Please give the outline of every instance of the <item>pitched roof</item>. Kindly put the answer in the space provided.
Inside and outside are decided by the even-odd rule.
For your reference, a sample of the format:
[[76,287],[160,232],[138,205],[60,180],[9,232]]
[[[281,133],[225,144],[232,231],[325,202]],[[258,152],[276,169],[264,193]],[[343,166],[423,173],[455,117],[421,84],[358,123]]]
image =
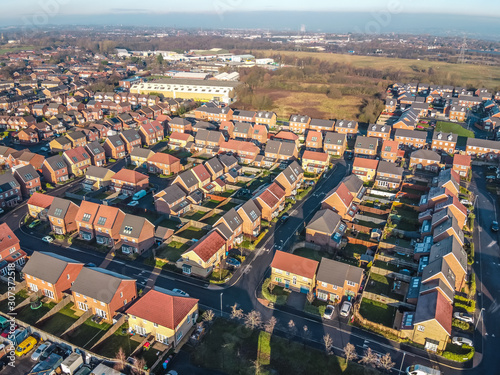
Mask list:
[[29,199],[27,202],[28,205],[31,205],[42,208],[49,208],[53,201],[54,197],[44,194],[37,192],[35,192]]
[[350,192],[345,183],[341,182],[331,193],[327,195],[323,201],[324,202],[334,195],[337,195],[339,198],[343,203],[345,207],[349,207],[352,201],[353,201],[353,197]]
[[16,168],[14,172],[14,173],[18,175],[21,180],[26,183],[35,179],[40,178],[39,174],[31,164],[29,164],[24,166]]
[[146,158],[146,159],[155,155],[156,155],[152,150],[140,147],[133,147],[131,152],[130,155],[132,157]]
[[192,251],[196,254],[205,262],[209,260],[221,247],[225,246],[226,241],[218,231],[212,230],[189,248],[184,254]]
[[35,251],[27,262],[22,271],[24,273],[42,280],[49,283],[55,284],[60,278],[66,267],[70,264],[83,264],[72,259],[61,256],[60,255],[48,252],[43,252]]
[[[105,303],[110,303],[124,280],[134,280],[121,274],[97,267],[88,268],[83,267],[71,288],[73,292],[81,294],[87,297],[92,298]],[[104,285],[106,289],[102,289]]]
[[417,159],[421,159],[433,161],[438,163],[441,161],[441,157],[437,152],[430,150],[419,149],[411,153],[410,157],[413,158]]
[[360,136],[358,135],[355,142],[355,148],[368,149],[374,150],[376,151],[379,140],[378,138],[368,137],[364,136]]
[[359,283],[363,275],[363,269],[355,266],[329,259],[323,257],[320,262],[317,274],[317,280],[320,282],[325,282],[332,285],[339,286],[343,287],[345,281],[349,281]]
[[53,201],[48,211],[48,216],[52,216],[58,218],[64,218],[70,206],[73,205],[77,207],[72,201],[57,197],[54,197]]
[[318,262],[310,259],[301,257],[296,255],[278,250],[275,255],[271,264],[271,267],[274,268],[312,279],[315,275],[319,264]]
[[67,165],[62,156],[58,155],[54,155],[44,160],[51,168],[51,169],[55,171],[67,168]]
[[141,233],[144,226],[148,223],[152,225],[150,221],[143,217],[135,215],[130,214],[126,214],[121,226],[120,230],[120,234],[129,237],[136,238],[140,238]]
[[111,177],[113,177],[115,173],[111,170],[107,168],[94,166],[92,165],[87,169],[86,176],[89,177],[93,177],[98,178],[100,179],[105,178],[108,173],[111,173]]
[[422,323],[434,319],[438,322],[449,335],[451,335],[453,307],[443,295],[437,291],[427,293],[422,295],[418,298],[414,322],[417,323]]
[[83,200],[81,203],[76,215],[75,220],[78,222],[88,223],[90,225],[92,224],[101,205],[88,201]]
[[469,166],[470,168],[471,162],[471,156],[469,155],[454,154],[453,161],[453,165]]
[[241,217],[241,212],[244,212],[251,221],[254,222],[261,216],[261,212],[257,205],[256,205],[254,200],[250,199],[245,203],[238,208],[237,210]]
[[195,175],[191,169],[180,173],[177,178],[180,178],[184,183],[188,189],[190,188],[198,185],[198,181]]
[[9,249],[16,245],[19,241],[18,237],[16,236],[12,230],[6,223],[2,223],[1,225],[0,223],[0,252],[4,250]]
[[172,155],[160,152],[153,155],[148,158],[148,162],[152,162],[170,165],[174,164],[176,162],[180,162],[180,159]]
[[105,205],[100,205],[99,209],[95,217],[93,225],[102,227],[110,229],[114,226],[116,222],[116,218],[120,215],[124,217],[125,215],[121,210],[116,207]]
[[335,212],[329,209],[324,209],[316,212],[312,219],[309,222],[306,227],[308,229],[314,230],[318,232],[325,233],[330,235],[334,233],[341,221],[341,217]]
[[145,175],[134,170],[130,170],[125,168],[123,168],[115,174],[112,178],[113,179],[123,181],[130,183],[136,184],[141,181],[142,181],[149,178]]
[[200,181],[204,181],[211,178],[211,176],[210,174],[203,164],[199,164],[192,168],[192,171],[195,175]]
[[186,193],[180,188],[178,184],[174,183],[163,190],[157,194],[160,198],[170,205],[182,198],[186,197]]
[[66,155],[67,159],[71,161],[73,163],[78,163],[82,161],[90,159],[90,157],[88,153],[84,147],[80,146],[77,147],[69,150],[64,151],[65,156]]
[[197,304],[199,300],[189,297],[181,296],[163,289],[156,287],[149,291],[143,296],[127,310],[127,314],[132,315],[150,322],[155,323],[159,326],[175,330],[180,323],[184,320],[189,313]]
[[302,157],[303,160],[312,160],[322,162],[327,162],[329,159],[329,155],[326,153],[307,150],[305,150]]
[[391,152],[393,153],[398,151],[399,146],[400,142],[399,141],[391,140],[384,140],[382,147],[381,152]]
[[457,261],[466,273],[467,269],[467,254],[463,248],[454,236],[451,236],[436,243],[431,247],[429,259],[432,263],[432,261],[437,259],[442,258],[449,254],[453,254]]
[[217,157],[213,157],[205,162],[205,165],[209,167],[210,167],[210,171],[213,171],[214,174],[216,174],[220,172],[223,172],[224,168],[222,164]]
[[353,164],[353,168],[356,167],[376,170],[378,165],[379,160],[365,158],[355,157],[354,160]]
[[394,163],[389,162],[382,160],[378,163],[377,173],[393,174],[398,176],[402,176],[405,168],[399,167]]

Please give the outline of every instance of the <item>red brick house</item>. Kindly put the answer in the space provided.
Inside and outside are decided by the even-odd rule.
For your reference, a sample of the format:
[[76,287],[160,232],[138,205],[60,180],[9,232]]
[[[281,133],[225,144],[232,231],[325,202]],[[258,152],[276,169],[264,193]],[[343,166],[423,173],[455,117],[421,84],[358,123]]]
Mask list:
[[147,170],[152,173],[167,175],[179,173],[182,168],[179,159],[172,155],[159,152],[153,155],[147,159]]
[[136,171],[124,168],[115,174],[111,179],[111,189],[122,194],[129,195],[133,195],[137,192],[141,190],[146,189],[149,185],[149,177]]

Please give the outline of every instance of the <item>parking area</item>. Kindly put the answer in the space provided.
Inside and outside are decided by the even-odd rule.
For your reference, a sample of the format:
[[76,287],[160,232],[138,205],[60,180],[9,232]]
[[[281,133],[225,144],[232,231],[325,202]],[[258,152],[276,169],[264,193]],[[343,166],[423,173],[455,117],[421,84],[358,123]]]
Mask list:
[[14,355],[14,359],[13,366],[11,363],[10,354],[7,354],[7,356],[2,357],[2,361],[4,361],[8,366],[1,371],[2,374],[17,375],[24,375],[30,372],[31,368],[37,363],[31,359],[31,355],[33,351],[22,357],[18,357]]

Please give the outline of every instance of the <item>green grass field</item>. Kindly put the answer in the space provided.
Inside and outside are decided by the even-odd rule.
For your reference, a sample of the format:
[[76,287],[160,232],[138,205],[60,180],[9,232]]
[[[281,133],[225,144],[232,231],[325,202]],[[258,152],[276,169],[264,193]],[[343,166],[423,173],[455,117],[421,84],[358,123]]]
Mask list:
[[396,311],[396,307],[386,305],[379,302],[363,298],[359,312],[364,318],[373,322],[378,323],[391,328],[393,324]]
[[475,137],[473,132],[462,127],[460,124],[456,123],[445,122],[439,121],[436,125],[436,131],[440,131],[449,133],[450,132],[459,136],[464,137],[468,137],[473,138]]

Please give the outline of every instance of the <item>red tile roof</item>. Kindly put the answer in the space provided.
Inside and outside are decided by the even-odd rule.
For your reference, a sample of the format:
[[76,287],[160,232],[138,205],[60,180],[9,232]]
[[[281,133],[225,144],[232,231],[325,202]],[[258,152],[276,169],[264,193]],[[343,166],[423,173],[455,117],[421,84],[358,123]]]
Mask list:
[[197,304],[198,300],[194,298],[170,295],[154,289],[149,291],[127,310],[127,313],[134,316],[173,330],[180,324]]
[[29,198],[29,199],[27,203],[34,206],[44,208],[49,208],[53,201],[54,197],[44,194],[36,192]]
[[192,171],[195,175],[200,181],[204,181],[211,178],[211,175],[203,164],[199,164],[193,168],[192,167]]
[[[393,140],[384,140],[381,151],[381,153],[384,152],[393,152],[391,153],[397,152],[400,142]],[[390,151],[385,151],[385,149],[387,148],[385,147],[390,147]]]
[[[84,147],[80,146],[77,147],[72,149],[70,149],[65,151],[64,153],[67,157],[70,162],[74,164],[85,160],[90,159],[89,153],[86,151]],[[74,156],[78,160],[76,161],[72,160]]]
[[327,153],[311,151],[307,150],[303,153],[302,159],[313,160],[323,162],[327,162],[329,158],[329,156]]
[[191,134],[186,133],[174,132],[170,135],[170,140],[178,140],[187,141],[191,135]]
[[315,275],[319,264],[319,262],[309,259],[305,258],[289,253],[277,250],[275,254],[274,258],[271,264],[271,267],[305,277],[312,279]]
[[375,159],[371,159],[355,157],[353,164],[353,167],[363,168],[376,170],[378,166],[379,161]]
[[220,235],[218,231],[214,230],[208,234],[195,244],[193,248],[187,250],[186,252],[191,251],[195,253],[205,262],[209,260],[220,248],[226,244],[226,240]]
[[86,201],[82,201],[79,208],[75,218],[75,221],[80,222],[84,222],[83,219],[84,214],[90,214],[90,221],[85,222],[89,225],[93,225],[92,224],[95,218],[96,214],[99,209],[100,205],[92,202]]
[[257,154],[261,151],[260,150],[253,142],[239,141],[230,139],[229,141],[221,143],[220,148],[222,150],[228,150],[237,153],[240,151]]
[[298,135],[290,131],[280,131],[279,133],[274,136],[274,138],[282,139],[287,140],[297,141],[299,139]]
[[[334,194],[336,194],[344,204],[346,206],[344,207],[349,207],[352,202],[353,198],[353,197],[350,192],[346,185],[342,183],[337,186],[337,187],[332,193],[330,196]],[[328,196],[325,200],[329,198]]]
[[[317,142],[321,142],[323,138],[322,133],[318,131],[314,131],[310,130],[307,135],[306,142]],[[317,139],[318,140],[314,141],[312,139],[312,137],[316,137]]]
[[123,168],[112,177],[112,180],[118,180],[130,183],[138,184],[137,183],[143,180],[148,178],[149,177],[136,171]]
[[6,223],[2,223],[4,224],[0,224],[0,252],[4,251],[4,250],[12,248],[14,246],[19,243],[19,239],[17,237]]
[[147,159],[149,162],[163,163],[161,164],[171,165],[175,163],[176,162],[180,162],[180,159],[172,155],[159,152],[153,155]]

